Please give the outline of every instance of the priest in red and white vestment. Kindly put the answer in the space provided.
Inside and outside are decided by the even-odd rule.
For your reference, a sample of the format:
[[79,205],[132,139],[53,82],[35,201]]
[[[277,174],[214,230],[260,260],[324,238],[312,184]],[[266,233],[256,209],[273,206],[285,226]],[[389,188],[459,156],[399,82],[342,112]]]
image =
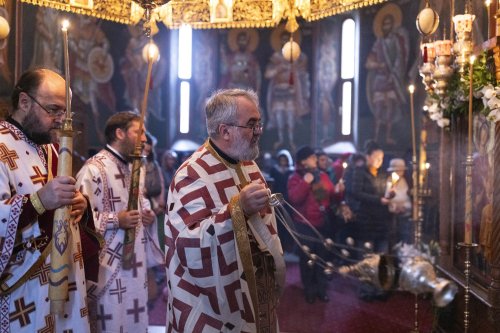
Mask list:
[[[133,153],[137,137],[141,136],[141,142],[147,141],[141,126],[140,118],[135,112],[118,112],[109,118],[105,127],[106,147],[87,161],[77,175],[77,180],[82,192],[89,197],[95,223],[96,230],[104,236],[105,244],[100,254],[98,283],[89,283],[88,294],[92,328],[93,332],[116,332],[147,333],[148,319],[147,259],[146,248],[150,246],[158,250],[158,254],[161,256],[157,242],[153,246],[151,234],[147,230],[156,228],[154,212],[150,208],[149,202],[143,195],[145,171],[141,169],[141,174],[137,210],[128,210],[128,202],[131,177],[131,164],[128,157]],[[135,228],[134,255],[131,269],[123,269],[122,264],[125,232],[126,228]]]
[[[64,314],[56,317],[50,314],[50,302],[48,297],[50,262],[50,240],[55,209],[67,205],[72,205],[72,216],[77,223],[81,220],[87,203],[82,194],[77,191],[74,178],[67,176],[56,177],[58,156],[56,147],[51,143],[56,141],[56,129],[60,127],[65,116],[65,80],[54,72],[44,69],[35,69],[23,74],[16,85],[12,97],[14,110],[11,116],[4,121],[0,121],[0,297],[0,332],[30,333],[37,332],[90,332],[86,296],[86,285],[82,255],[82,244],[70,241],[70,255],[68,280],[69,286],[68,301],[64,306]],[[71,236],[79,232],[79,226],[76,222],[68,229]]]
[[216,91],[206,104],[207,126],[209,138],[178,170],[169,190],[165,233],[168,295],[167,332],[279,332],[276,313],[279,295],[283,288],[285,269],[273,208],[268,205],[269,190],[259,169],[254,160],[259,154],[258,142],[262,131],[261,116],[258,107],[258,97],[254,92],[240,89]]

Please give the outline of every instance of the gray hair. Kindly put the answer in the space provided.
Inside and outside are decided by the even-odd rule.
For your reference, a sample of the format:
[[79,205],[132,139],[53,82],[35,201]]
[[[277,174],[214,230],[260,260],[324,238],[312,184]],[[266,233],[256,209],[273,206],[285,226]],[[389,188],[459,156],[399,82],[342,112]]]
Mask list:
[[220,124],[234,124],[237,119],[237,109],[238,107],[237,98],[242,97],[246,98],[255,104],[258,109],[259,107],[259,100],[257,95],[254,90],[234,89],[222,89],[214,92],[209,98],[205,106],[207,130],[210,138],[216,138],[219,133],[218,130]]

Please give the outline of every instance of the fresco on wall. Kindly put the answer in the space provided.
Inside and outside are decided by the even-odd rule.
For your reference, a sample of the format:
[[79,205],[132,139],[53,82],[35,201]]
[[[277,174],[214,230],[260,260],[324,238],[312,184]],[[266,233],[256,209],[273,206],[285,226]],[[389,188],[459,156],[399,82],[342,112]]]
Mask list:
[[376,13],[373,23],[373,32],[376,38],[366,59],[365,66],[367,71],[366,90],[369,106],[374,118],[374,140],[381,144],[394,145],[397,141],[393,133],[392,129],[402,118],[403,107],[407,102],[406,84],[407,80],[407,69],[409,54],[409,39],[407,30],[401,26],[402,20],[402,13],[399,6],[389,2]]
[[[127,26],[129,37],[127,45],[123,53],[119,60],[120,73],[125,83],[123,94],[124,108],[141,111],[141,106],[143,98],[148,66],[144,53],[144,48],[149,42],[149,38],[145,35],[141,25]],[[163,101],[164,89],[161,88],[167,76],[168,56],[160,51],[160,57],[158,61],[153,64],[150,82],[150,89],[148,94],[147,115],[147,119],[149,123],[166,120]],[[154,42],[158,45],[160,43]]]
[[255,51],[259,44],[259,32],[255,29],[231,29],[227,35],[227,43],[221,42],[220,55],[220,82],[219,84],[221,88],[232,88],[251,89],[260,93],[262,82],[262,74],[259,62],[255,54]]
[[[73,92],[73,107],[77,121],[85,124],[86,132],[82,138],[88,150],[92,151],[100,148],[105,143],[103,131],[106,120],[115,112],[125,110],[140,110],[147,72],[147,63],[143,58],[143,47],[149,40],[144,33],[141,25],[129,26],[106,21],[83,15],[75,15],[48,8],[29,5],[25,5],[23,20],[28,23],[24,27],[23,46],[24,62],[22,66],[24,70],[30,67],[43,66],[57,69],[63,73],[63,59],[62,40],[59,23],[64,17],[70,20],[69,39],[69,50],[71,85]],[[164,101],[168,90],[164,87],[168,70],[167,62],[169,58],[160,45],[160,60],[154,64],[148,97],[147,123],[154,127],[159,127],[166,122]],[[154,39],[163,40],[163,36],[154,36]],[[34,24],[29,24],[32,17]],[[164,146],[161,141],[158,146]]]
[[335,125],[335,115],[338,111],[338,106],[341,102],[337,100],[337,95],[335,90],[338,84],[339,74],[338,51],[339,49],[338,30],[331,20],[320,23],[319,51],[317,55],[317,63],[315,67],[318,79],[316,97],[319,110],[318,120],[318,127],[317,140],[321,143],[326,143],[331,142],[336,135],[335,131],[341,127]]
[[207,137],[205,112],[204,107],[206,100],[217,87],[217,67],[218,57],[217,53],[218,47],[218,33],[214,30],[204,30],[193,32],[193,50],[197,50],[193,54],[193,75],[192,75],[194,86],[193,92],[194,98],[192,99],[195,103],[194,110],[195,115],[192,121],[193,130],[190,132],[194,133],[194,139],[198,142],[203,142]]
[[[295,135],[295,127],[300,118],[310,113],[310,81],[308,65],[308,57],[303,51],[297,60],[290,62],[283,57],[281,50],[284,44],[290,40],[290,33],[285,30],[282,24],[272,31],[270,38],[270,42],[274,51],[266,64],[264,77],[269,81],[266,94],[266,107],[268,114],[266,129],[277,129],[278,138],[274,143],[272,149],[276,149],[288,147],[294,150],[296,146]],[[297,37],[293,38],[300,44],[300,38]]]
[[104,143],[103,124],[106,120],[102,115],[101,109],[98,103],[99,102],[106,106],[108,110],[115,111],[116,101],[116,96],[110,81],[114,73],[115,69],[114,61],[109,53],[110,44],[108,39],[101,27],[101,21],[95,18],[87,16],[77,16],[72,19],[71,37],[69,41],[70,58],[73,65],[70,67],[71,79],[71,85],[73,92],[87,107],[91,112],[91,122],[96,131],[99,142]]

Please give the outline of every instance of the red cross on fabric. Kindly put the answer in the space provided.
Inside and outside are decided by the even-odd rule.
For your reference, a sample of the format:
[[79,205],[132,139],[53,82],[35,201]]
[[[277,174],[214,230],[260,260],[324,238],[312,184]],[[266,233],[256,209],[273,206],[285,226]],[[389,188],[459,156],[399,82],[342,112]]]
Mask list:
[[121,304],[123,299],[122,294],[127,292],[127,288],[122,286],[121,279],[116,279],[116,288],[112,289],[110,289],[110,295],[117,295],[118,299],[118,303]]
[[39,167],[38,166],[34,166],[32,167],[36,175],[30,176],[31,181],[32,179],[33,184],[37,184],[39,183],[43,185],[45,184],[47,178],[47,174],[42,173]]
[[121,200],[119,196],[115,197],[113,193],[113,188],[110,188],[109,191],[109,203],[111,207],[111,211],[115,211],[115,203],[119,203]]
[[134,304],[133,308],[129,309],[127,309],[127,314],[129,315],[133,315],[134,317],[134,323],[138,323],[139,321],[139,317],[140,313],[145,312],[145,307],[139,307],[139,303],[138,299],[134,299]]
[[130,269],[134,270],[133,271],[133,276],[135,279],[138,275],[138,268],[143,266],[143,263],[136,260],[136,256],[134,252],[133,256],[132,261],[130,264],[129,270]]
[[15,132],[8,128],[3,128],[1,129],[0,130],[0,134],[10,134],[17,142],[19,139],[19,137]]
[[120,260],[121,259],[121,255],[120,253],[123,246],[123,244],[122,243],[118,243],[115,249],[113,249],[110,247],[107,248],[106,253],[110,255],[109,259],[108,257],[107,265],[109,266],[113,265],[114,260],[116,259]]
[[54,322],[55,324],[54,316],[50,315],[46,315],[44,319],[45,321],[45,325],[42,329],[38,330],[38,333],[51,333],[55,331],[55,329]]
[[16,170],[18,167],[15,161],[17,159],[19,159],[19,155],[18,157],[16,150],[9,150],[5,143],[1,143],[0,146],[0,160],[8,165],[10,170]]
[[106,321],[108,320],[112,320],[112,318],[113,318],[111,313],[109,314],[105,314],[104,308],[103,304],[99,305],[99,310],[100,310],[96,317],[97,321],[101,321],[101,327],[104,332],[106,329]]
[[10,321],[13,322],[17,320],[19,320],[21,328],[31,323],[30,319],[29,314],[35,311],[35,304],[36,303],[32,302],[28,304],[25,304],[24,297],[20,297],[22,298],[15,300],[14,305],[16,310],[14,312],[10,313]]
[[118,174],[115,174],[114,176],[116,180],[121,180],[123,188],[127,187],[126,186],[125,181],[125,175],[122,170],[122,168],[118,166]]
[[48,283],[49,281],[49,279],[50,265],[43,263],[34,273],[30,278],[30,280],[32,280],[38,278],[39,280],[40,285],[44,285]]

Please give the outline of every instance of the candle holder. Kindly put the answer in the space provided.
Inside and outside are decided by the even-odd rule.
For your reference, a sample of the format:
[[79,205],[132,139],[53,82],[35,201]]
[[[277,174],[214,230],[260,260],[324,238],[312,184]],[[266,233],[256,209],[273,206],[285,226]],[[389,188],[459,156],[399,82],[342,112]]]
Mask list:
[[428,93],[432,93],[434,90],[434,83],[433,74],[435,70],[435,66],[434,63],[436,56],[435,48],[433,43],[424,43],[421,47],[423,54],[423,63],[420,69],[420,76],[422,77],[422,81],[425,87],[425,89]]
[[464,333],[468,333],[468,331],[470,324],[470,314],[469,310],[470,292],[470,274],[471,262],[470,260],[471,250],[479,246],[475,243],[469,243],[461,242],[457,244],[459,249],[465,249],[464,270],[465,281],[464,290]]
[[471,38],[472,30],[472,25],[476,15],[465,13],[466,14],[455,15],[453,18],[454,26],[456,34],[456,42],[454,45],[455,62],[459,67],[459,72],[463,74],[465,66],[468,62],[469,58],[472,53],[472,42]]
[[443,98],[445,97],[449,79],[453,74],[452,61],[453,63],[452,52],[452,40],[439,40],[434,42],[436,58],[436,65],[433,76],[435,83],[434,88],[439,97]]

